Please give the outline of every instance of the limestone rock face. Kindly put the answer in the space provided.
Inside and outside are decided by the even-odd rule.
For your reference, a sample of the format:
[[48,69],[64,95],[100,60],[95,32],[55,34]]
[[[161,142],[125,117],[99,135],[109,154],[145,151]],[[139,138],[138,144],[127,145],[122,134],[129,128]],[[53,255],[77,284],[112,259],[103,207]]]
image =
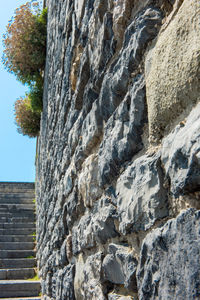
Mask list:
[[[37,255],[39,272],[44,300],[151,300],[200,299],[199,248],[200,170],[200,126],[199,81],[200,21],[199,0],[61,0],[47,0],[48,12],[46,67],[45,71],[43,107],[40,136],[38,140],[36,191],[37,205]],[[160,144],[153,145],[154,140]]]
[[197,0],[184,0],[179,10],[165,29],[159,35],[154,47],[148,55],[146,61],[146,84],[148,111],[150,138],[152,142],[158,140],[162,137],[167,126],[174,120],[189,106],[193,105],[200,100],[200,53],[199,49],[200,41],[200,25],[199,21],[200,9],[200,2]]
[[108,253],[105,257],[103,261],[103,265],[102,266],[105,280],[107,280],[113,283],[118,284],[123,284],[126,288],[130,290],[137,291],[136,277],[137,261],[134,257],[132,252],[130,248],[126,246],[118,245],[114,244],[110,244],[108,248]]
[[122,234],[126,234],[135,231],[146,230],[153,226],[156,220],[168,216],[168,210],[167,193],[163,186],[163,177],[159,153],[153,157],[143,156],[135,160],[118,179],[116,187],[117,199],[117,205],[119,216],[119,229]]
[[198,104],[191,113],[188,119],[185,123],[178,126],[172,132],[172,133],[165,138],[163,142],[162,153],[161,159],[164,166],[166,174],[169,178],[171,187],[171,192],[173,195],[175,197],[182,193],[183,194],[189,192],[191,193],[199,190],[200,186],[200,118],[199,120],[200,112],[200,104]]
[[139,296],[140,299],[152,300],[157,298],[162,300],[167,299],[198,299],[200,296],[200,289],[199,277],[200,279],[199,251],[200,235],[199,237],[200,219],[200,212],[193,209],[182,212],[176,219],[169,220],[163,227],[155,230],[146,236],[143,242],[141,250],[141,255],[137,275],[138,280]]
[[103,287],[101,283],[102,263],[102,253],[99,252],[94,255],[89,256],[85,262],[83,260],[82,256],[80,256],[77,262],[77,264],[74,284],[75,290],[75,295],[77,300],[88,299],[100,300],[104,300],[106,299],[103,291]]

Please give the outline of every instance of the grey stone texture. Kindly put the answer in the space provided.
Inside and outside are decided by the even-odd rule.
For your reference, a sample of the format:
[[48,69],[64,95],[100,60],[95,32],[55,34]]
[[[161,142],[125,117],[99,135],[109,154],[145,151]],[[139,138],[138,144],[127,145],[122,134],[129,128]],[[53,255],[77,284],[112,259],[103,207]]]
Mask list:
[[72,250],[74,254],[78,254],[81,250],[93,248],[96,243],[105,244],[108,239],[118,236],[119,234],[116,229],[114,221],[117,217],[116,207],[110,203],[109,198],[99,201],[98,205],[96,206],[90,214],[86,214],[79,220],[78,226],[74,226],[72,230]]
[[187,120],[183,123],[176,127],[163,141],[162,153],[161,158],[165,170],[166,176],[170,179],[171,192],[175,197],[180,194],[182,194],[190,192],[191,193],[199,190],[200,186],[200,123],[199,119],[200,113],[200,104],[198,104],[190,114]]
[[87,261],[84,261],[82,255],[79,256],[76,263],[76,272],[74,282],[75,298],[78,300],[87,299],[102,300],[106,300],[106,298],[104,292],[104,287],[102,283],[102,254],[101,252],[97,252],[96,254],[88,256],[86,260]]
[[[199,34],[197,20],[200,16],[199,3],[195,0],[190,1],[138,0],[46,0],[48,9],[47,52],[44,85],[43,109],[40,134],[38,141],[37,156],[36,194],[37,202],[37,257],[42,286],[43,299],[54,300],[94,300],[195,299],[200,281],[198,274],[197,260],[199,259],[197,230],[200,205],[200,164],[199,157],[200,107],[196,96],[198,77]],[[167,250],[160,241],[160,236],[166,233]],[[0,210],[0,220],[9,218]],[[155,147],[152,143],[154,138],[161,143]],[[186,262],[186,270],[179,262]],[[172,118],[168,118],[172,109]]]
[[139,299],[145,299],[199,299],[200,295],[200,266],[199,262],[200,248],[199,249],[200,241],[199,231],[200,227],[200,212],[193,209],[188,209],[180,214],[178,217],[167,222],[163,227],[156,229],[147,235],[143,242],[141,249],[141,254],[137,274],[139,293]]
[[107,280],[113,283],[117,284],[121,284],[123,285],[129,290],[137,291],[136,274],[137,265],[137,261],[134,257],[133,253],[129,247],[123,245],[110,244],[108,248],[108,253],[105,257],[103,261],[103,271],[105,280]]
[[160,154],[159,152],[152,156],[144,155],[134,161],[119,178],[116,185],[117,201],[117,205],[119,217],[119,229],[122,234],[126,234],[135,231],[150,229],[157,220],[168,216],[168,204],[167,191],[163,186],[163,171],[161,165]]

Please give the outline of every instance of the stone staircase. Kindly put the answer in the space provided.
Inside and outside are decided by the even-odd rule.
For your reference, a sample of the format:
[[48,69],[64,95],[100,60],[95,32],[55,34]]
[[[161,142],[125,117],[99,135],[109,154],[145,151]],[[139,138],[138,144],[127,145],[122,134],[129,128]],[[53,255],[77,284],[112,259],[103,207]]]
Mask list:
[[8,300],[11,299],[32,299],[39,300],[40,286],[40,282],[37,280],[29,280],[36,275],[36,267],[37,265],[35,257],[35,249],[34,234],[36,230],[35,225],[35,205],[33,201],[34,197],[34,183],[12,183],[0,182],[0,299]]

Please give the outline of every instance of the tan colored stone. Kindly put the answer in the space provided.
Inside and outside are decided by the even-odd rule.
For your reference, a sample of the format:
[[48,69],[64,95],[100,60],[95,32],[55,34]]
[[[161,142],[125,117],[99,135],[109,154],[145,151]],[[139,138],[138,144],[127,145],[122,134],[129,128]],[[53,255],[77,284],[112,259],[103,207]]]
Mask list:
[[72,255],[72,235],[71,234],[67,236],[66,241],[66,252],[68,260],[71,259]]
[[103,288],[100,281],[101,275],[101,253],[97,253],[94,255],[89,256],[85,261],[82,254],[79,255],[77,260],[76,263],[76,271],[74,281],[74,288],[75,296],[76,300],[84,300],[88,299],[95,300],[105,300],[105,297],[103,292]]
[[82,254],[80,254],[76,262],[76,271],[74,281],[74,288],[75,296],[77,300],[83,300],[84,298],[83,288],[84,282],[84,262]]
[[71,86],[73,91],[75,91],[76,87],[78,72],[80,64],[81,57],[83,52],[82,46],[79,43],[75,48],[73,61],[70,75]]
[[129,0],[116,0],[114,1],[113,2],[113,31],[118,44],[118,47],[120,47],[123,41],[124,31],[125,31],[127,22],[131,15],[131,1]]
[[82,197],[85,206],[88,207],[92,207],[94,201],[95,201],[101,196],[102,192],[99,186],[98,181],[98,158],[96,154],[92,154],[87,158],[83,164],[82,171],[79,177],[78,185],[79,191]]
[[136,298],[131,297],[133,296],[125,296],[113,293],[109,293],[111,294],[108,294],[108,299],[111,300],[135,300]]
[[176,120],[179,115],[185,111],[187,107],[193,105],[200,100],[200,25],[200,4],[199,0],[185,0],[177,12],[163,32],[160,34],[154,47],[147,56],[145,66],[149,124],[150,142],[158,142],[162,137],[166,131],[166,127]]
[[175,217],[181,212],[189,208],[194,208],[198,210],[200,209],[200,192],[189,193],[188,195],[180,196],[177,198],[169,198],[169,203],[170,215],[174,217]]

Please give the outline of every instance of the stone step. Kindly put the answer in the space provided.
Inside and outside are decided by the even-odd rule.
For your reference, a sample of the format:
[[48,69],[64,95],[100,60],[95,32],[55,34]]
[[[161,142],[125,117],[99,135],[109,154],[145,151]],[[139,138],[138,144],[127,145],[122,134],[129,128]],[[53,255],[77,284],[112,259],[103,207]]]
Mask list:
[[26,223],[35,222],[35,214],[34,216],[20,217],[7,217],[9,216],[5,217],[4,215],[4,217],[0,217],[0,224],[9,223]]
[[29,222],[27,223],[33,222],[33,224],[36,220],[36,217],[34,213],[29,213],[23,214],[25,213],[21,214],[19,213],[15,214],[11,214],[7,213],[1,214],[0,212],[0,221],[1,225],[3,223],[20,223]]
[[4,203],[6,204],[12,199],[16,201],[18,203],[19,203],[23,204],[20,202],[26,199],[28,200],[30,204],[32,204],[35,198],[35,194],[31,193],[21,194],[17,193],[19,194],[4,194],[4,195],[0,193],[0,203]]
[[13,188],[7,187],[2,187],[0,182],[0,193],[32,193],[36,192],[34,190],[34,188],[25,188],[11,187]]
[[0,201],[0,212],[3,211],[7,211],[12,212],[24,210],[29,210],[33,211],[35,210],[35,206],[32,202],[32,204],[5,204],[6,203],[2,204]]
[[34,233],[35,232],[35,228],[29,228],[21,229],[23,228],[19,229],[20,228],[16,229],[0,229],[0,236],[3,235],[30,235]]
[[[39,297],[27,297],[23,298],[25,297],[15,298],[7,298],[6,296],[6,300],[41,300],[41,298]],[[5,298],[0,298],[0,300],[5,300]]]
[[33,222],[28,222],[30,223],[24,222],[25,223],[20,223],[14,222],[16,223],[0,223],[0,229],[8,229],[17,228],[15,229],[20,228],[35,228],[36,226],[37,225]]
[[0,182],[0,191],[4,190],[5,189],[9,190],[10,193],[12,190],[16,190],[20,191],[20,190],[24,191],[29,190],[34,190],[35,186],[35,184],[33,183],[23,183],[15,182],[17,183],[11,182]]
[[33,236],[25,235],[0,235],[0,242],[32,242],[33,240]]
[[[13,218],[30,218],[34,220],[35,220],[36,216],[34,211],[23,211],[7,212],[8,211],[4,212],[0,211],[0,220],[2,220],[1,223],[4,223],[2,222],[3,220],[5,224],[6,222],[6,218],[8,221],[9,224],[10,222]],[[33,220],[32,222],[34,222]]]
[[36,273],[34,268],[18,268],[14,269],[0,269],[0,280],[7,280],[16,279],[14,280],[21,279],[28,279],[33,278],[36,274]]
[[27,258],[33,256],[31,257],[35,257],[35,253],[36,254],[34,250],[0,250],[0,258]]
[[28,196],[24,197],[1,197],[0,195],[0,203],[3,204],[33,204],[33,200],[35,197],[36,196],[26,197]]
[[32,190],[24,190],[26,191],[20,190],[15,190],[9,191],[9,192],[5,190],[1,190],[1,187],[0,190],[0,198],[11,197],[21,197],[25,198],[26,197],[30,197],[35,195],[35,192]]
[[32,182],[14,182],[2,181],[4,182],[0,182],[0,190],[4,189],[8,189],[10,192],[12,189],[23,190],[34,190],[35,186],[36,185]]
[[32,268],[36,267],[37,263],[35,258],[21,258],[19,259],[0,259],[0,269],[6,269],[13,268],[11,269],[20,268]]
[[4,242],[0,243],[0,250],[33,250],[35,247],[35,243],[33,242],[27,242],[23,243],[19,242]]
[[22,210],[24,211],[20,211],[10,212],[6,211],[4,212],[0,211],[0,218],[2,217],[6,218],[4,217],[11,218],[16,217],[21,218],[26,217],[26,218],[30,216],[30,217],[34,217],[35,216],[35,212],[31,210]]
[[34,281],[16,280],[0,280],[0,284],[1,298],[4,298],[8,299],[8,297],[25,297],[29,296],[31,297],[38,296],[40,292],[40,282],[38,281]]

